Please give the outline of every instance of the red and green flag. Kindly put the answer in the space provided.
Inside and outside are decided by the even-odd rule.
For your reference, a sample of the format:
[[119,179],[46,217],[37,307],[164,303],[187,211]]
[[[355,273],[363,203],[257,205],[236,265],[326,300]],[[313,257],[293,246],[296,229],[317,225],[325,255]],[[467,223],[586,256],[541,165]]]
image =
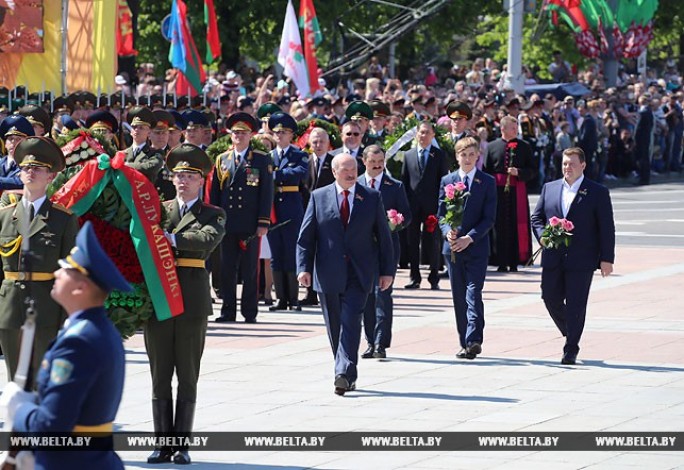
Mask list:
[[309,80],[310,92],[312,94],[319,89],[318,79],[319,79],[317,58],[316,57],[316,48],[322,40],[322,36],[317,18],[316,12],[313,4],[313,0],[301,0],[299,16],[299,26],[303,29],[304,37],[304,53]]
[[204,12],[205,22],[207,26],[207,47],[205,59],[206,64],[210,64],[221,56],[221,46],[219,36],[217,20],[214,4],[214,0],[204,0]]
[[[198,51],[192,36],[190,30],[187,20],[187,6],[183,0],[173,0],[170,19],[169,29],[171,41],[171,45],[169,53],[169,60],[173,67],[177,68],[183,75],[185,80],[178,80],[176,86],[176,93],[180,95],[188,94],[188,90],[192,95],[201,93],[202,89],[202,83],[207,79],[202,65]],[[191,87],[190,91],[187,84]]]

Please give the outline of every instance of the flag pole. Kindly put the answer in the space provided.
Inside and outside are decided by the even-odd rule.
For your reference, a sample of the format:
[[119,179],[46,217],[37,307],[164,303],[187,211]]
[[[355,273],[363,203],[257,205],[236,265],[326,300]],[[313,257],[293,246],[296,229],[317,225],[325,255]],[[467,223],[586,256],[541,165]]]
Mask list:
[[60,30],[62,41],[62,46],[61,67],[60,71],[61,75],[61,88],[63,96],[67,94],[67,83],[66,79],[67,73],[67,31],[69,11],[69,0],[62,0],[62,15],[61,30]]

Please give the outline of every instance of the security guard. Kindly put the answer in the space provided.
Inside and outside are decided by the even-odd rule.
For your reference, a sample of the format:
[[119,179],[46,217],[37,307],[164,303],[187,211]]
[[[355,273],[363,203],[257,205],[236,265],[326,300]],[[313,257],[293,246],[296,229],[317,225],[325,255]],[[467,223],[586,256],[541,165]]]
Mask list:
[[[173,182],[177,191],[177,198],[163,203],[169,216],[165,230],[174,251],[178,278],[183,297],[184,311],[181,315],[162,321],[153,316],[147,323],[145,329],[145,343],[150,363],[153,389],[152,404],[155,433],[188,435],[192,431],[201,358],[203,352],[207,327],[207,317],[213,313],[208,272],[205,268],[205,261],[219,244],[225,233],[225,213],[222,209],[202,202],[201,193],[205,178],[212,168],[212,162],[203,150],[191,144],[183,143],[168,153],[166,164],[174,173]],[[189,464],[191,461],[186,447],[176,449],[158,448],[148,457],[148,463],[159,463],[173,461],[177,464]],[[175,370],[178,384],[174,419],[171,381]]]
[[28,136],[34,136],[34,132],[33,128],[27,119],[23,116],[13,115],[5,118],[0,124],[0,138],[4,144],[6,155],[0,158],[0,191],[21,189],[23,185],[19,176],[19,168],[16,163],[14,156],[15,150],[19,142],[24,138]]
[[125,164],[139,171],[143,174],[154,184],[155,181],[164,164],[164,159],[160,152],[151,149],[148,140],[151,129],[156,126],[156,120],[152,111],[145,107],[137,106],[128,111],[127,120],[131,127],[131,136],[133,139],[133,144],[124,151],[125,155]]
[[[5,361],[10,379],[14,377],[17,366],[22,325],[25,319],[25,300],[29,294],[35,300],[37,312],[37,332],[34,344],[34,372],[37,373],[39,363],[51,340],[55,337],[64,317],[63,309],[50,297],[54,279],[53,273],[58,267],[58,260],[66,256],[73,245],[79,228],[77,217],[61,205],[53,204],[46,196],[46,187],[65,166],[65,159],[59,147],[49,138],[39,137],[26,137],[17,145],[14,156],[20,170],[20,178],[24,185],[24,196],[17,202],[0,209],[0,252],[4,274],[4,280],[0,289],[0,343],[5,354]],[[28,257],[25,241],[28,237]]]
[[277,224],[290,220],[287,224],[268,234],[268,239],[272,255],[272,265],[274,285],[278,299],[277,304],[268,309],[272,311],[288,309],[302,311],[298,299],[299,284],[296,275],[295,249],[300,227],[304,214],[303,200],[300,187],[308,175],[308,155],[291,144],[297,129],[297,124],[293,117],[284,113],[272,114],[268,126],[275,135],[277,146],[271,153],[275,167],[274,174],[275,191],[274,208]]
[[[122,396],[125,372],[125,354],[120,334],[108,318],[103,303],[112,290],[128,291],[133,290],[101,247],[90,222],[86,222],[76,238],[76,245],[66,257],[58,261],[61,268],[54,272],[55,279],[51,294],[53,299],[63,307],[69,316],[67,323],[45,354],[37,377],[37,395],[22,391],[16,383],[10,382],[2,392],[2,403],[7,405],[8,417],[13,424],[13,430],[22,433],[98,433],[93,439],[106,446],[112,446],[111,436],[102,438],[112,432],[113,424]],[[77,449],[53,451],[37,450],[35,454],[36,468],[51,469],[78,469],[93,468],[111,470],[124,468],[122,461],[114,451]],[[38,319],[45,313],[42,308],[38,307]]]
[[234,322],[236,318],[237,303],[236,296],[238,269],[243,281],[241,303],[241,311],[246,323],[255,323],[258,311],[258,262],[260,242],[259,237],[266,235],[270,224],[270,214],[273,201],[273,168],[271,158],[266,154],[251,147],[250,138],[258,130],[259,124],[250,114],[240,112],[232,115],[226,120],[226,126],[230,130],[233,148],[217,157],[212,180],[210,201],[226,211],[228,223],[226,227],[226,235],[221,246],[221,293],[223,304],[218,322]]

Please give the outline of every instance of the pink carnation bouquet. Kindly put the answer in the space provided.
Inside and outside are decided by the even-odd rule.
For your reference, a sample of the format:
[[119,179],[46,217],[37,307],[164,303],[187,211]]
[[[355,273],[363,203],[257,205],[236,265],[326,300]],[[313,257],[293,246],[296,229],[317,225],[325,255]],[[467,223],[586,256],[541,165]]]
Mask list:
[[401,227],[404,221],[404,217],[402,213],[399,212],[395,209],[391,209],[387,211],[387,217],[390,231],[394,232]]
[[[445,192],[444,202],[446,206],[446,214],[441,218],[440,223],[449,225],[454,231],[461,225],[463,218],[465,203],[469,193],[466,186],[463,182],[458,182],[451,184],[444,185],[444,194]],[[451,256],[452,262],[455,262],[455,252],[451,251]]]
[[527,266],[531,265],[544,248],[549,249],[557,249],[563,246],[568,247],[571,241],[572,233],[571,233],[574,228],[574,224],[569,219],[554,217],[550,218],[542,233],[540,240],[541,247],[534,253]]

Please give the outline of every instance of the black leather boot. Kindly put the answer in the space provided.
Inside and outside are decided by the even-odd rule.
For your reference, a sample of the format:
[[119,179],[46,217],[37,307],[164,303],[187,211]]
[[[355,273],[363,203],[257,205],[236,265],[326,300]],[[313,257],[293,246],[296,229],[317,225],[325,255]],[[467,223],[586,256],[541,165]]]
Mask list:
[[289,309],[295,311],[301,311],[302,309],[299,303],[298,294],[299,296],[299,284],[297,278],[297,274],[294,272],[285,272],[288,299]]
[[[173,427],[173,404],[172,400],[153,399],[152,404],[154,431],[156,436],[169,436]],[[148,458],[146,463],[153,464],[171,462],[173,454],[173,448],[166,446],[155,448]]]
[[[176,410],[174,426],[174,436],[190,437],[193,426],[195,407],[195,403],[179,400],[176,401]],[[173,456],[173,463],[181,465],[187,465],[191,463],[191,459],[187,447],[184,446],[177,449]]]
[[269,311],[286,310],[287,308],[287,292],[285,288],[286,282],[285,277],[285,273],[282,271],[273,271],[273,282],[276,296],[278,300],[276,304],[269,307]]

